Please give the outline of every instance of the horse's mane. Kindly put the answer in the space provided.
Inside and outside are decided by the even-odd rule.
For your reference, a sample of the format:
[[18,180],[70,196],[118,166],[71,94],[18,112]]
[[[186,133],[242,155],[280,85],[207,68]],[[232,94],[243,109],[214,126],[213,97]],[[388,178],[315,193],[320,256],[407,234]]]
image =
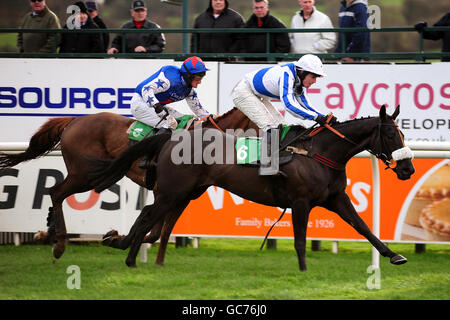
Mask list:
[[229,116],[237,110],[239,110],[235,107],[233,107],[233,108],[217,116],[216,120],[222,119],[225,118]]
[[[333,125],[333,127],[344,125],[360,121],[367,120],[375,119],[378,117],[367,116],[369,117],[362,117],[348,120],[340,122],[341,121],[336,121]],[[291,128],[294,129],[298,129],[302,130],[307,129],[307,130],[310,128],[306,128],[301,125],[292,125]]]

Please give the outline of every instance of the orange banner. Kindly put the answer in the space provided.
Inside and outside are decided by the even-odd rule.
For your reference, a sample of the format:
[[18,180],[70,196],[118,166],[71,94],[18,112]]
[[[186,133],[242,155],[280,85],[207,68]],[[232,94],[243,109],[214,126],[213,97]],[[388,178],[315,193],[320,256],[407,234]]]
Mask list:
[[[450,192],[450,166],[448,160],[436,159],[413,159],[416,172],[408,181],[400,181],[391,170],[383,170],[384,166],[380,161],[381,196],[380,239],[387,241],[426,241],[443,242],[450,241],[448,234],[449,230],[438,226],[443,225],[450,220],[450,205],[446,200]],[[271,226],[281,215],[282,209],[262,205],[246,200],[220,188],[210,187],[204,195],[190,204],[177,223],[173,231],[173,235],[205,236],[264,237]],[[371,164],[369,159],[352,159],[347,167],[347,192],[359,215],[371,227],[372,225],[372,181]],[[336,214],[325,209],[317,207],[311,211],[308,224],[307,238],[314,239],[358,240],[363,238]],[[278,222],[270,234],[271,238],[293,238],[293,228],[289,208],[282,220]],[[435,194],[428,198],[425,206],[417,208],[418,192],[423,198],[427,188],[427,182],[431,184]],[[412,213],[418,211],[417,218],[411,218]],[[438,215],[435,210],[444,212]],[[432,237],[433,233],[441,237]]]

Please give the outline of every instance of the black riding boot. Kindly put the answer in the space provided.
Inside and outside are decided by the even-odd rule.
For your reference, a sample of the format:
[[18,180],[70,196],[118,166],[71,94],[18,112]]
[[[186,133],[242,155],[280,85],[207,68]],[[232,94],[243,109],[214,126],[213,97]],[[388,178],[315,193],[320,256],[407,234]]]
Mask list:
[[[139,164],[139,168],[144,169],[150,169],[155,163],[145,155],[144,155],[140,163]],[[159,128],[155,134],[155,136],[158,135],[167,133],[171,133],[171,130],[166,128]],[[146,138],[148,139],[152,138],[150,137],[151,138]]]

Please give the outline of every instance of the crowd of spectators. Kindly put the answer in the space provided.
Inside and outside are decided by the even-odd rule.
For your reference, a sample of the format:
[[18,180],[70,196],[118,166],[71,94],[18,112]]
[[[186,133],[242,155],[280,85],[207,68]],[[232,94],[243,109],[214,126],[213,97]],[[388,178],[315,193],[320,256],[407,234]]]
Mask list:
[[[237,53],[276,53],[311,53],[316,54],[332,52],[341,53],[370,53],[370,32],[355,32],[345,33],[345,39],[341,39],[344,33],[339,33],[338,40],[335,32],[272,32],[269,37],[263,32],[242,33],[230,32],[216,33],[196,32],[191,35],[191,52],[201,56],[202,53],[218,53],[222,54]],[[130,53],[162,53],[167,45],[163,32],[138,32],[122,33],[115,36],[110,44],[109,33],[81,33],[77,32],[53,33],[24,33],[19,33],[17,44],[19,52],[53,53],[58,46],[61,53],[103,53],[114,54],[123,52]],[[193,25],[193,29],[214,28],[250,28],[254,29],[265,28],[286,28],[285,24],[269,12],[269,0],[252,0],[253,14],[245,21],[241,14],[231,8],[228,0],[209,0],[209,4],[205,11],[196,17]],[[72,14],[63,29],[107,29],[99,13],[99,5],[94,1],[78,1],[71,6]],[[300,8],[291,19],[290,29],[332,29],[333,25],[330,18],[315,7],[315,0],[297,0]],[[21,29],[60,29],[61,25],[56,14],[49,9],[45,0],[30,0],[31,12],[26,14],[22,20]],[[339,28],[366,28],[369,18],[367,0],[341,0],[339,15]],[[148,11],[145,1],[137,0],[131,2],[130,14],[132,19],[121,26],[122,29],[162,29],[158,24],[148,19]],[[418,32],[422,32],[425,39],[443,40],[443,51],[449,51],[450,43],[450,31],[423,32],[426,21],[414,25]],[[448,26],[450,23],[449,12],[434,26]],[[343,58],[343,60],[351,62],[359,59],[353,58]],[[253,58],[247,57],[246,60],[264,60],[258,57]],[[268,38],[271,45],[266,44]]]

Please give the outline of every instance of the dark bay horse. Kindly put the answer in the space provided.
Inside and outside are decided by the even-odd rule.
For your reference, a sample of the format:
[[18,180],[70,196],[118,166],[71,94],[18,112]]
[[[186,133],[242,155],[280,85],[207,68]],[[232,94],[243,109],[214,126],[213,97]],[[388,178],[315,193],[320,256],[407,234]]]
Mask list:
[[[55,149],[59,146],[68,172],[67,177],[61,182],[52,187],[49,192],[52,200],[52,206],[49,210],[49,227],[47,232],[40,232],[35,235],[36,240],[44,241],[49,239],[53,244],[52,252],[55,258],[59,258],[65,252],[66,229],[62,207],[63,200],[74,194],[92,190],[93,186],[89,184],[88,179],[89,170],[86,162],[86,158],[105,159],[113,159],[123,152],[129,145],[127,130],[135,119],[112,113],[104,113],[75,117],[61,117],[53,118],[44,123],[41,127],[32,137],[26,151],[16,154],[0,154],[0,169],[12,167],[22,162],[38,158]],[[234,108],[215,119],[211,116],[202,122],[203,127],[218,128],[222,130],[229,129],[239,129],[246,130],[250,128],[257,130],[257,126],[252,122],[238,109]],[[139,185],[145,187],[146,171],[138,167],[138,160],[126,171],[126,176]],[[158,224],[153,232],[153,237],[158,237],[163,224]],[[196,124],[192,123],[191,128]]]
[[[368,150],[385,163],[391,165],[394,152],[396,156],[396,166],[391,168],[401,180],[409,179],[415,170],[409,155],[398,157],[398,153],[405,150],[403,135],[394,121],[399,113],[399,106],[391,116],[386,114],[386,108],[382,106],[378,117],[372,117],[336,123],[331,127],[340,132],[340,136],[330,130],[324,130],[310,138],[305,140],[291,138],[298,135],[300,128],[293,127],[284,140],[293,140],[289,146],[307,151],[307,156],[296,154],[292,161],[280,167],[285,175],[269,176],[259,176],[257,168],[236,164],[236,154],[233,154],[234,164],[205,164],[179,163],[174,161],[174,151],[180,144],[167,135],[156,136],[142,142],[141,152],[125,152],[104,168],[105,163],[91,163],[92,167],[98,166],[96,170],[92,170],[97,192],[107,188],[121,177],[135,160],[147,152],[152,156],[158,153],[157,183],[154,189],[155,202],[151,205],[145,206],[126,237],[113,239],[109,242],[110,246],[122,249],[130,248],[126,262],[127,266],[136,266],[136,256],[143,238],[157,222],[168,217],[173,221],[177,220],[190,201],[198,197],[210,186],[218,186],[249,200],[265,205],[292,209],[292,220],[294,231],[295,244],[300,270],[306,270],[305,254],[306,250],[306,231],[310,210],[316,206],[320,206],[336,213],[362,235],[384,256],[390,258],[390,262],[397,265],[407,262],[406,258],[392,251],[374,235],[357,213],[345,191],[347,184],[345,166],[352,157],[361,151]],[[220,146],[233,145],[236,140],[236,136],[226,135],[220,133]],[[189,156],[190,160],[211,146],[208,141],[203,141],[202,150],[193,150]],[[160,242],[167,241],[170,230],[165,230]],[[193,140],[194,132],[190,131],[190,136]],[[164,255],[158,255],[158,259],[164,259]]]

